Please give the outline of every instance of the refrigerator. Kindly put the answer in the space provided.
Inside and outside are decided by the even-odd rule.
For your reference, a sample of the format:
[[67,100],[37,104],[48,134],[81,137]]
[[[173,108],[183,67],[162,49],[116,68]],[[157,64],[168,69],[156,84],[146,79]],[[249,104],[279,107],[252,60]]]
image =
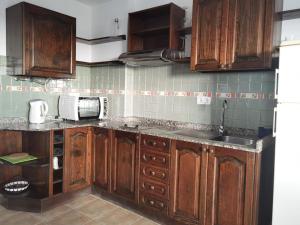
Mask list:
[[300,225],[300,40],[296,41],[286,42],[282,43],[280,49],[279,68],[276,72],[275,85],[275,99],[277,99],[277,104],[274,110],[273,135],[276,139],[275,156],[274,181],[273,214],[273,225]]

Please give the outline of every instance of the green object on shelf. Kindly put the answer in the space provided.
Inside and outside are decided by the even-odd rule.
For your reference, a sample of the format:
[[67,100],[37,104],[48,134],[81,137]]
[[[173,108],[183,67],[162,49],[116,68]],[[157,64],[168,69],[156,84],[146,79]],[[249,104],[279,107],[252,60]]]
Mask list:
[[38,159],[37,157],[29,155],[22,157],[18,157],[18,158],[10,156],[11,155],[5,155],[7,156],[2,156],[1,155],[0,160],[8,162],[12,164],[16,164],[26,162],[32,161]]

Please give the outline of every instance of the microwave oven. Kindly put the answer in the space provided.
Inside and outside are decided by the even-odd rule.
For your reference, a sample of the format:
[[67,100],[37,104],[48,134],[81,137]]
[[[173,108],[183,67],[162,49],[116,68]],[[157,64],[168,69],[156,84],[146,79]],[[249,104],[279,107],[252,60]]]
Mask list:
[[80,96],[70,96],[64,95],[59,97],[58,109],[60,118],[67,120],[71,120],[76,121],[87,119],[105,119],[107,118],[108,108],[108,101],[107,97],[103,97],[87,96],[86,97]]

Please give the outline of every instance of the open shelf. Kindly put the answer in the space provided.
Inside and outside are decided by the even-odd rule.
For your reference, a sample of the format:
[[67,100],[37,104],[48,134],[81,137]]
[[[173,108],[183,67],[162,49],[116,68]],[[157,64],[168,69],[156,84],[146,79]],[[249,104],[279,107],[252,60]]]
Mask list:
[[52,176],[51,182],[52,188],[52,194],[55,195],[62,193],[63,189],[63,183],[64,163],[64,131],[62,130],[55,130],[53,134],[53,140],[54,138],[53,145],[53,158],[57,156],[58,165],[58,169],[53,169],[54,165],[52,165],[52,172],[51,170]]
[[77,37],[76,40],[78,43],[82,43],[92,45],[107,43],[112,42],[121,41],[126,40],[126,35],[118,35],[116,36],[111,36],[96,38],[92,39],[88,39]]
[[48,167],[50,165],[49,160],[49,158],[41,158],[43,159],[38,159],[26,162],[19,163],[15,164],[10,163],[1,159],[0,160],[0,165],[11,166],[29,167]]
[[90,62],[76,61],[76,64],[80,66],[92,67],[103,66],[108,66],[112,65],[110,66],[120,65],[124,65],[124,63],[118,60],[113,60],[111,61],[94,62]]
[[300,9],[291,9],[293,10],[288,10],[279,12],[277,13],[279,20],[289,20],[296,19],[300,18]]
[[177,32],[179,32],[179,35],[182,36],[188,35],[192,33],[192,27],[184,27],[186,28],[178,29]]
[[170,27],[171,26],[163,26],[159,27],[155,27],[151,28],[143,29],[136,31],[132,31],[132,33],[130,34],[141,36],[150,35],[165,34],[163,33],[168,34]]

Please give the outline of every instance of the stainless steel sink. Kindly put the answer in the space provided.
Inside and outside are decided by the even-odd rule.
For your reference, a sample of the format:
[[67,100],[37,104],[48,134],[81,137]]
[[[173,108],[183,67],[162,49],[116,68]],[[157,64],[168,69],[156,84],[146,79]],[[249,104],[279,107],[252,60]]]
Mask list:
[[184,129],[177,131],[173,132],[173,134],[184,136],[196,138],[205,138],[210,139],[211,137],[215,137],[215,132],[209,131],[203,131],[191,129]]
[[214,138],[211,140],[219,141],[227,143],[242,145],[247,146],[255,146],[256,144],[256,140],[252,139],[238,137],[230,136],[220,136],[215,138]]

